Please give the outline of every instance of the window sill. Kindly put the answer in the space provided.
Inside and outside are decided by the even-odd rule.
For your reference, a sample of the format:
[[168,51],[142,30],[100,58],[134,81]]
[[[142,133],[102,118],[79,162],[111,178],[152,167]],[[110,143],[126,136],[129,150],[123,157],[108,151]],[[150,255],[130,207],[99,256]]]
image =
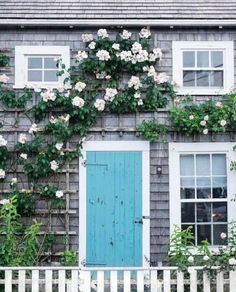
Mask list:
[[230,93],[231,90],[229,89],[219,88],[209,89],[205,88],[207,89],[199,88],[200,89],[195,88],[193,89],[185,88],[187,89],[181,88],[175,88],[176,92],[177,90],[177,95],[198,95],[202,96],[211,95],[222,95]]

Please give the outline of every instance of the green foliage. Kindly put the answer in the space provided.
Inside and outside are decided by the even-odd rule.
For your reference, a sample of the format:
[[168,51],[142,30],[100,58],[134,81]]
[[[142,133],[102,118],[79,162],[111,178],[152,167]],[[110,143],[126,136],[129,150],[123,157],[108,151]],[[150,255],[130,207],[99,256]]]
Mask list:
[[165,141],[165,135],[167,134],[168,130],[168,128],[164,125],[159,123],[155,120],[151,120],[153,121],[144,121],[139,125],[137,127],[137,131],[139,131],[141,135],[152,142],[160,141]]
[[10,155],[8,150],[6,146],[0,146],[0,169],[6,169],[7,164],[10,158]]
[[4,54],[0,53],[0,67],[5,67],[9,64],[10,58]]
[[17,209],[15,204],[16,202],[15,198],[13,198],[8,202],[4,203],[0,208],[0,219],[1,223],[0,228],[0,266],[28,266],[33,265],[38,263],[40,254],[39,256],[38,252],[39,248],[39,243],[37,237],[41,225],[35,220],[28,228],[24,228],[22,224],[19,221],[20,217],[17,212]]
[[62,255],[61,256],[61,263],[65,266],[75,266],[77,262],[77,255],[76,251],[64,251]]

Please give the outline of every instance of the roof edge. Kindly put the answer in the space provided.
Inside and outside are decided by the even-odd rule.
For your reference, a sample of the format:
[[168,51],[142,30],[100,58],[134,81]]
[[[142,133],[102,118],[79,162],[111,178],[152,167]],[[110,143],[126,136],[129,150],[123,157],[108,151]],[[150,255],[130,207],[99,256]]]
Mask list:
[[230,26],[228,27],[236,26],[236,19],[79,19],[81,20],[75,19],[0,19],[0,26],[62,26],[72,26],[76,27],[91,26],[136,26],[140,27],[147,26],[156,26],[169,27],[173,26],[181,27],[185,26],[190,27],[207,27],[214,26],[221,27]]

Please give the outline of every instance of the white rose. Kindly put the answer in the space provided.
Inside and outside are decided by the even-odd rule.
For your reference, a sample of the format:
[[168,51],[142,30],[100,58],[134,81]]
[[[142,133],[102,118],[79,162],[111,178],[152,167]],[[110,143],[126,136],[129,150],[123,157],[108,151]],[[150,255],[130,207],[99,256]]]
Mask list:
[[225,239],[227,237],[226,233],[222,232],[220,235],[221,239]]
[[96,53],[96,57],[97,56],[99,60],[104,61],[108,61],[110,59],[110,55],[108,51],[104,50],[100,50]]
[[189,263],[193,263],[194,261],[194,257],[193,256],[189,256],[188,259],[187,259]]
[[132,33],[127,30],[122,30],[124,31],[120,34],[121,38],[126,40],[130,38],[132,34]]
[[104,98],[104,100],[111,101],[112,101],[117,94],[117,92],[118,94],[117,89],[113,88],[106,88],[106,92]]
[[140,81],[139,77],[133,76],[132,76],[128,83],[128,86],[129,88],[134,87],[135,90],[137,90],[141,87],[142,87],[141,81]]
[[203,258],[204,261],[208,261],[210,259],[209,256],[205,255]]
[[154,48],[153,51],[153,53],[157,59],[161,59],[162,57],[162,52],[160,48]]
[[143,62],[148,60],[148,52],[145,50],[140,50],[142,51],[138,51],[140,52],[134,56],[133,59],[135,59],[135,61],[139,62]]
[[13,185],[17,184],[17,178],[12,178],[11,181],[11,185]]
[[155,77],[157,74],[155,69],[154,66],[150,66],[148,70],[148,76],[151,77]]
[[120,45],[118,43],[114,43],[112,46],[113,49],[116,50],[120,50]]
[[159,73],[158,75],[154,76],[154,79],[157,84],[161,84],[169,81],[169,77],[166,73],[162,72],[164,73]]
[[102,38],[105,38],[109,37],[109,36],[106,29],[99,29],[97,33],[98,36]]
[[58,119],[56,117],[52,116],[51,116],[49,120],[50,123],[53,124],[57,123],[58,121]]
[[125,61],[128,62],[132,60],[133,56],[132,57],[132,52],[130,51],[122,51],[119,55],[120,59]]
[[7,144],[7,140],[4,139],[2,135],[0,135],[0,148],[2,146],[6,146]]
[[204,120],[207,121],[209,120],[209,116],[207,114],[205,117],[204,115]]
[[63,197],[64,194],[63,191],[58,191],[60,190],[56,191],[56,193],[55,194],[57,198],[59,198]]
[[216,102],[216,107],[217,107],[221,108],[222,106],[222,102],[218,102],[220,101]]
[[54,91],[52,89],[48,89],[48,90],[44,92],[40,92],[42,93],[40,94],[43,100],[43,101],[48,102],[50,99],[50,101],[54,101],[56,99],[56,95]]
[[70,115],[68,114],[66,114],[61,116],[60,115],[59,119],[64,122],[67,123],[69,121],[70,117]]
[[30,128],[28,132],[31,134],[35,133],[33,132],[38,132],[39,130],[38,125],[35,123],[33,123]]
[[226,120],[221,120],[220,123],[220,124],[223,128],[227,123]]
[[10,201],[7,199],[3,199],[1,200],[0,201],[0,205],[4,205],[9,203]]
[[76,54],[76,59],[79,61],[81,61],[88,58],[88,56],[87,52],[83,51],[78,51],[77,56]]
[[103,73],[97,73],[96,76],[97,79],[104,79],[106,76],[106,72],[101,72]]
[[95,42],[91,42],[88,46],[89,48],[93,50],[94,48],[95,50],[96,44]]
[[63,143],[57,143],[56,142],[55,147],[59,152],[62,148],[63,146]]
[[148,38],[152,35],[151,34],[150,30],[146,28],[142,28],[139,34],[140,38]]
[[20,134],[18,140],[19,143],[24,144],[26,143],[27,138],[25,134]]
[[28,158],[26,157],[28,157],[26,153],[22,153],[20,154],[20,158],[21,158],[25,160]]
[[58,163],[56,163],[58,162],[54,160],[50,162],[50,166],[53,171],[56,171],[59,167]]
[[203,119],[200,123],[201,126],[205,126],[206,125],[206,121],[204,120]]
[[0,83],[7,83],[9,81],[9,77],[5,74],[1,74],[3,75],[0,75]]
[[204,135],[207,135],[208,133],[208,129],[204,129],[203,132]]
[[136,42],[132,45],[131,51],[134,53],[137,53],[141,51],[142,49],[142,45],[140,43]]
[[143,105],[143,100],[141,99],[138,100],[138,104],[139,106]]
[[82,108],[83,107],[85,102],[84,99],[80,98],[79,96],[75,96],[72,100],[72,105],[77,107]]
[[141,93],[140,92],[136,92],[134,95],[135,100],[136,99],[140,99],[141,95]]
[[189,120],[193,120],[194,118],[193,114],[192,116],[191,114],[189,117]]
[[0,179],[4,179],[6,174],[4,170],[2,169],[0,169]]
[[236,265],[236,259],[232,258],[230,258],[228,262],[229,262],[229,265]]
[[86,84],[87,83],[82,82],[81,83],[80,81],[75,84],[75,89],[79,91],[80,93],[84,88],[85,90]]
[[93,40],[93,35],[91,34],[82,34],[82,36],[81,37],[83,42],[89,42]]
[[94,104],[95,108],[99,111],[103,111],[105,108],[105,101],[102,99],[96,99],[95,103]]

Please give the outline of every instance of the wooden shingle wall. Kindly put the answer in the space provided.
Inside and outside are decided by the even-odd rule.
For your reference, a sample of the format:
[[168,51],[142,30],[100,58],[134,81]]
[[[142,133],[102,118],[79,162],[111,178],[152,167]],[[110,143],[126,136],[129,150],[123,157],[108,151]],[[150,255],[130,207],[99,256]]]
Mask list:
[[[168,148],[168,144],[160,143],[151,143],[151,150],[150,154],[151,160],[150,174],[151,204],[151,264],[156,265],[165,259],[168,247],[169,233],[169,183]],[[52,252],[59,252],[63,250],[66,243],[67,248],[78,249],[79,203],[78,197],[79,181],[79,162],[76,160],[69,165],[50,182],[60,186],[60,188],[66,191],[66,209],[55,213],[49,218],[43,216],[48,207],[43,201],[37,201],[37,217],[41,220],[45,222],[45,227],[50,220],[51,232],[56,234],[57,239]],[[81,41],[81,34],[91,32],[97,33],[95,29],[38,29],[24,29],[12,30],[8,29],[0,30],[0,50],[5,52],[10,58],[10,66],[1,71],[6,74],[11,78],[11,82],[14,83],[14,47],[17,45],[65,45],[70,46],[72,59],[78,50],[84,50],[84,45]],[[162,48],[164,55],[162,61],[160,62],[159,71],[163,71],[172,76],[172,41],[227,41],[236,39],[236,30],[212,29],[205,30],[169,29],[153,29],[153,46]],[[135,126],[144,119],[153,119],[154,113],[147,113],[143,114],[118,116],[110,115],[98,120],[97,124],[91,131],[88,137],[89,140],[138,140],[142,139],[137,134],[135,130]],[[29,119],[21,117],[20,111],[9,110],[1,106],[0,111],[0,121],[3,120],[6,125],[3,129],[3,134],[8,140],[11,148],[17,139],[19,133],[28,131],[30,123]],[[227,133],[211,136],[187,137],[171,131],[169,138],[170,141],[181,142],[197,142],[222,141],[220,142],[236,141],[236,137]],[[167,118],[168,114],[166,110],[161,110],[156,114],[161,122],[168,123]],[[20,168],[17,169],[20,183],[23,188],[27,189],[26,180]],[[162,166],[162,174],[157,176],[157,166]],[[18,127],[13,126],[16,117],[20,117]],[[68,148],[73,148],[75,143],[75,137],[68,146]],[[5,182],[2,187],[5,191],[9,186]],[[9,173],[8,181],[15,175]],[[11,158],[14,159],[14,153]]]

